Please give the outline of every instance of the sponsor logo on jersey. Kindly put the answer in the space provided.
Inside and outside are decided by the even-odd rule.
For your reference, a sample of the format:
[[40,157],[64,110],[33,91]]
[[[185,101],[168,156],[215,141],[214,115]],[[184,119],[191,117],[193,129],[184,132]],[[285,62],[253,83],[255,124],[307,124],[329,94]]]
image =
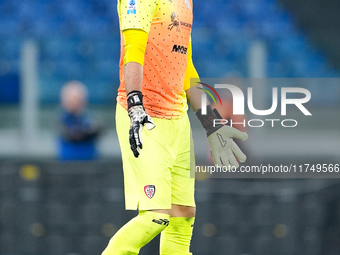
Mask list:
[[178,15],[174,12],[172,12],[171,15],[171,22],[168,26],[168,28],[170,31],[175,27],[176,27],[176,31],[179,32],[180,32],[180,23]]
[[179,16],[174,12],[172,12],[171,15],[171,22],[168,26],[168,30],[172,31],[171,30],[176,27],[176,32],[180,32],[180,27],[183,27],[185,29],[190,30],[192,26],[192,24],[185,22],[180,20]]
[[185,3],[188,9],[191,10],[191,6],[189,0],[185,0]]
[[144,191],[147,197],[150,199],[154,196],[155,192],[155,186],[153,185],[147,185],[144,187]]
[[138,0],[130,0],[128,3],[127,10],[127,14],[136,14],[137,7],[137,3],[136,1]]
[[190,29],[192,26],[192,24],[186,22],[180,21],[180,25],[188,29]]
[[172,51],[170,52],[175,52],[183,54],[187,54],[187,47],[182,46],[180,45],[176,45],[176,43],[173,47]]

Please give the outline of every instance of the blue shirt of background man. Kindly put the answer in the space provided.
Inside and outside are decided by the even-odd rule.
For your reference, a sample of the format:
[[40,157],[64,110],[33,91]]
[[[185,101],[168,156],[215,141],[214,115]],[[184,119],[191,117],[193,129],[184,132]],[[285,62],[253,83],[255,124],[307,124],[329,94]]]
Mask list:
[[100,127],[89,115],[85,114],[77,115],[64,111],[62,114],[60,124],[60,134],[58,144],[58,158],[61,160],[93,160],[98,158],[98,153],[96,145],[96,139],[100,132]]

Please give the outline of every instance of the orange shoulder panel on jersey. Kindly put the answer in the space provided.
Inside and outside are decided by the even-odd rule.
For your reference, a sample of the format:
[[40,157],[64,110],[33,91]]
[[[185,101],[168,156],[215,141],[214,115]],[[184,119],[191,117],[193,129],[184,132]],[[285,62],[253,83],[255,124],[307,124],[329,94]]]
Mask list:
[[[187,52],[190,36],[192,24],[192,0],[122,0],[118,2],[118,9],[121,30],[130,29],[141,29],[149,33],[147,46],[145,52],[143,71],[143,77],[142,92],[144,96],[144,106],[148,114],[153,117],[164,118],[177,118],[184,114],[187,110],[187,104],[186,95],[184,89],[184,83],[187,64]],[[127,106],[123,67],[124,51],[124,39],[121,35],[120,83],[117,100],[126,110]]]

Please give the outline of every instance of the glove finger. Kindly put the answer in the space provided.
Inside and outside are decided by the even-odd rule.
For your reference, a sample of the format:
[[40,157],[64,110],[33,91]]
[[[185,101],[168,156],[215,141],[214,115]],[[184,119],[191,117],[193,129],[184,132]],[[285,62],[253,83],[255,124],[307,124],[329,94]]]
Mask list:
[[220,160],[219,154],[215,153],[214,150],[212,150],[210,151],[214,162],[215,166],[218,166],[220,163],[221,165]]
[[133,133],[135,142],[137,149],[140,148],[142,148],[142,144],[140,139],[141,135],[142,125],[141,125],[138,123],[137,122],[135,126],[134,124]]
[[230,165],[231,167],[235,167],[238,168],[239,166],[239,165],[233,153],[229,148],[226,153],[227,153],[228,161],[229,159]]
[[148,118],[148,119],[146,123],[146,128],[149,130],[154,129],[152,128],[156,127],[155,123],[153,123],[153,121],[149,115]]
[[133,128],[131,127],[129,131],[129,139],[130,147],[133,153],[136,158],[139,156],[139,151],[138,153],[137,147],[134,136]]
[[230,164],[228,156],[228,152],[229,150],[225,151],[223,151],[223,154],[222,152],[219,158],[220,163],[221,161],[222,166],[224,166],[228,167]]
[[248,134],[245,132],[243,132],[235,128],[232,128],[231,131],[232,137],[239,139],[243,141],[244,141],[248,138]]
[[145,125],[147,129],[148,130],[152,130],[155,126],[155,124],[154,123],[146,122]]
[[138,149],[134,149],[133,152],[134,155],[137,159],[138,157],[140,153],[139,154],[139,149],[137,148]]
[[155,125],[152,119],[149,115],[146,115],[143,119],[141,123],[143,125],[145,125],[148,130],[150,130],[154,128],[155,126]]
[[232,141],[232,150],[234,154],[239,161],[243,163],[244,162],[245,162],[247,158],[246,155],[245,155],[234,141]]
[[142,149],[143,145],[142,132],[143,126],[141,125],[139,125],[138,132],[139,145],[138,148]]
[[220,161],[222,162],[222,166],[229,167],[230,165],[229,159],[226,157],[222,157],[224,156],[220,157]]
[[130,127],[129,134],[129,141],[131,149],[133,149],[137,148],[134,137],[134,134],[133,129],[134,128]]

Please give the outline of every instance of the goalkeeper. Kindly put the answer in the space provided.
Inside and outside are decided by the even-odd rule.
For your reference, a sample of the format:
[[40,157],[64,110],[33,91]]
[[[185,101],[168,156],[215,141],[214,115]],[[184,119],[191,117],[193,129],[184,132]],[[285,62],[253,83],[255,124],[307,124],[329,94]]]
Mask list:
[[125,204],[127,210],[139,210],[139,214],[122,227],[112,238],[102,255],[138,254],[140,249],[160,233],[160,254],[189,255],[191,238],[195,217],[194,178],[190,178],[190,170],[195,164],[190,146],[191,140],[190,125],[187,113],[188,101],[206,130],[216,164],[231,165],[238,166],[235,156],[242,162],[247,158],[232,140],[233,136],[242,140],[247,139],[247,134],[226,126],[216,128],[212,127],[212,119],[218,118],[217,113],[208,106],[206,115],[202,115],[199,109],[202,90],[192,89],[189,95],[190,78],[199,78],[193,64],[190,35],[193,17],[191,0],[118,0],[118,13],[120,22],[121,38],[120,85],[118,90],[116,114],[116,125],[122,156],[124,175]]

